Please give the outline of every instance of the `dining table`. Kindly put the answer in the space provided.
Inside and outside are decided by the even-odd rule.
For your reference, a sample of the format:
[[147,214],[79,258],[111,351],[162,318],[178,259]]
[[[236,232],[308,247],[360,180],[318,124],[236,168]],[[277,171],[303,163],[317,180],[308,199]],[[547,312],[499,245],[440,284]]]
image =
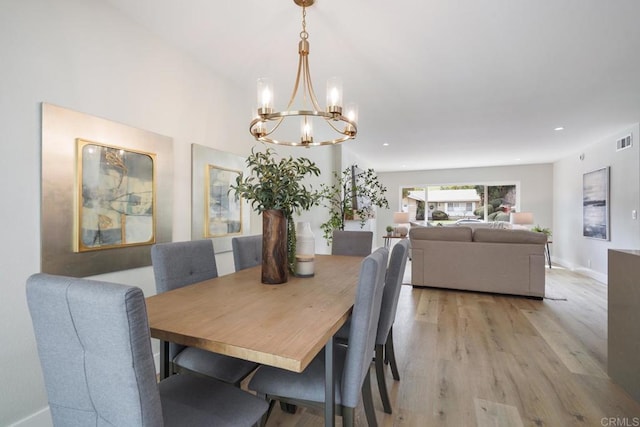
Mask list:
[[[160,377],[165,378],[170,375],[169,342],[205,349],[210,351],[296,372],[302,372],[324,348],[325,354],[325,402],[335,402],[334,377],[334,335],[347,320],[354,305],[362,256],[315,255],[315,274],[311,277],[298,277],[291,275],[286,283],[274,285],[261,283],[261,265],[193,284],[146,298],[147,312],[151,336],[161,341]],[[325,404],[325,426],[333,426],[335,422],[335,409],[333,404]]]

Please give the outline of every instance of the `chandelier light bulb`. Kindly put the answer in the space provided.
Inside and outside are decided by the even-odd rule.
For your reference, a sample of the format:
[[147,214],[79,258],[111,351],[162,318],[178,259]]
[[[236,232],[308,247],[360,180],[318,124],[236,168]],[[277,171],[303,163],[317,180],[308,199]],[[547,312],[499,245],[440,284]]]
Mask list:
[[258,114],[262,114],[269,113],[273,111],[273,100],[274,96],[273,85],[271,79],[265,78],[260,78],[257,83],[258,107]]
[[313,143],[313,128],[311,120],[308,120],[307,117],[303,117],[302,121],[302,125],[301,140],[302,145],[309,145]]
[[358,116],[358,108],[356,104],[352,103],[351,103],[347,105],[346,112],[346,116],[349,121],[356,122],[357,124]]
[[354,128],[357,123],[358,119],[358,108],[357,104],[353,103],[349,103],[346,107],[346,111],[345,115],[347,120],[350,122],[345,125],[345,133],[350,134],[355,134],[356,129]]
[[330,113],[341,113],[342,109],[342,83],[341,79],[337,77],[333,77],[327,81],[327,99],[326,103],[327,107],[327,111]]

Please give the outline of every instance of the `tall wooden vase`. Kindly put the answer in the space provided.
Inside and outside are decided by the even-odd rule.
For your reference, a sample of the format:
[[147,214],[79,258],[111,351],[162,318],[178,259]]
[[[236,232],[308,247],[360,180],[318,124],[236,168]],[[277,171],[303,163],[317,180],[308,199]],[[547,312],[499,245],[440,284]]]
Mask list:
[[287,239],[287,219],[282,210],[267,210],[262,212],[263,222],[262,269],[262,283],[269,284],[279,284],[287,282],[288,278],[288,262]]

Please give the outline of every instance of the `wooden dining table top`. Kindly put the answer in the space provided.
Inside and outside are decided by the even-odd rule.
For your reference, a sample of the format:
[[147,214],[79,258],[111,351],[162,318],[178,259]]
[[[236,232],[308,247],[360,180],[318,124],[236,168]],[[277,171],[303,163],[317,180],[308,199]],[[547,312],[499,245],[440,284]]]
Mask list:
[[353,308],[362,258],[349,256],[315,255],[315,276],[308,278],[290,276],[287,283],[275,285],[261,284],[261,265],[146,298],[148,319],[152,337],[165,341],[206,349],[211,351],[297,372],[302,372],[341,326],[345,323]]

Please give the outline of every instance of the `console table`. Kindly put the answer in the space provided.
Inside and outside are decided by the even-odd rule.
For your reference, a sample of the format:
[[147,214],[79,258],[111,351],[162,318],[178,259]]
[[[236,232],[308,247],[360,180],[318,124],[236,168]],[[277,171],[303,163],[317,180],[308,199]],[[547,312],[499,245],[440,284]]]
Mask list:
[[389,248],[392,239],[400,239],[400,240],[408,238],[408,235],[403,236],[397,235],[385,235],[383,236],[384,242],[384,247]]

